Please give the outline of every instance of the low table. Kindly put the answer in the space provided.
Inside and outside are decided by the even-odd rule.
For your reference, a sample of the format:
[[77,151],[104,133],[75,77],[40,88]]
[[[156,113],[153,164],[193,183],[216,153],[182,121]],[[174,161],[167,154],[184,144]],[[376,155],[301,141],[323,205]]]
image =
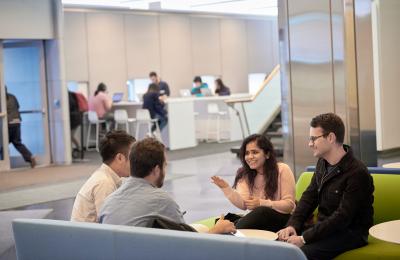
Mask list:
[[369,229],[369,234],[374,237],[381,240],[388,242],[399,244],[400,244],[400,220],[393,220],[395,221],[391,221],[378,224],[374,226]]
[[236,230],[240,232],[234,235],[239,237],[242,236],[247,237],[264,239],[269,240],[275,240],[279,237],[278,236],[276,233],[269,231],[253,229],[240,229]]
[[382,167],[385,168],[400,168],[400,162],[393,162],[395,163],[391,163],[383,164]]

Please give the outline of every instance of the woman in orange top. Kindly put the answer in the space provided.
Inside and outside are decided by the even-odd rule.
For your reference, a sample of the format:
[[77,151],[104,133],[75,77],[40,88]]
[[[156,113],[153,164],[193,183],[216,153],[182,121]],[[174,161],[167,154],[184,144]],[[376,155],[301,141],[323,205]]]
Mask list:
[[263,135],[254,134],[246,138],[243,142],[240,151],[240,158],[243,166],[238,170],[232,189],[223,178],[212,176],[212,181],[222,190],[227,198],[237,207],[243,210],[251,210],[248,214],[236,221],[236,228],[242,229],[246,228],[267,230],[276,232],[285,226],[291,214],[295,207],[295,181],[294,176],[289,166],[283,163],[278,163],[276,159],[272,143]]

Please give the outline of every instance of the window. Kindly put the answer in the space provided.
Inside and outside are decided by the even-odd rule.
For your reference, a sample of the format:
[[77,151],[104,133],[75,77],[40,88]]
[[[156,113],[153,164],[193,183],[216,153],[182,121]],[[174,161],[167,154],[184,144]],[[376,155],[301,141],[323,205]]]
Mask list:
[[88,83],[86,82],[80,82],[72,81],[68,81],[67,83],[67,87],[69,91],[74,92],[78,92],[84,95],[87,100],[89,96]]
[[151,85],[151,80],[148,78],[138,78],[136,79],[132,79],[127,81],[128,93],[128,100],[131,101],[139,102],[142,101],[142,97],[145,92],[147,92],[147,90],[150,83]]
[[257,92],[264,81],[266,74],[264,73],[252,73],[248,75],[248,80],[249,92],[250,94],[254,94]]

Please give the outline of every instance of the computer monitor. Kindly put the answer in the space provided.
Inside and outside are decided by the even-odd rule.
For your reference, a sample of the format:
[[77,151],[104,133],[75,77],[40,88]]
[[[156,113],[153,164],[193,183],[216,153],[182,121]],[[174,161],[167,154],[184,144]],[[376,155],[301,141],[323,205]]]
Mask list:
[[112,99],[114,103],[117,103],[121,101],[123,97],[123,93],[121,92],[116,92],[118,93],[114,93]]

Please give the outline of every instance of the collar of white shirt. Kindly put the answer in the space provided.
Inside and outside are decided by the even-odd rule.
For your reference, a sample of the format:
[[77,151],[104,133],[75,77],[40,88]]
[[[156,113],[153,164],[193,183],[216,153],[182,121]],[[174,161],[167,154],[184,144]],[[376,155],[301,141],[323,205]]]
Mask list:
[[109,166],[107,164],[103,163],[100,168],[102,170],[111,178],[118,188],[121,185],[122,181],[121,177],[119,177],[117,173]]

